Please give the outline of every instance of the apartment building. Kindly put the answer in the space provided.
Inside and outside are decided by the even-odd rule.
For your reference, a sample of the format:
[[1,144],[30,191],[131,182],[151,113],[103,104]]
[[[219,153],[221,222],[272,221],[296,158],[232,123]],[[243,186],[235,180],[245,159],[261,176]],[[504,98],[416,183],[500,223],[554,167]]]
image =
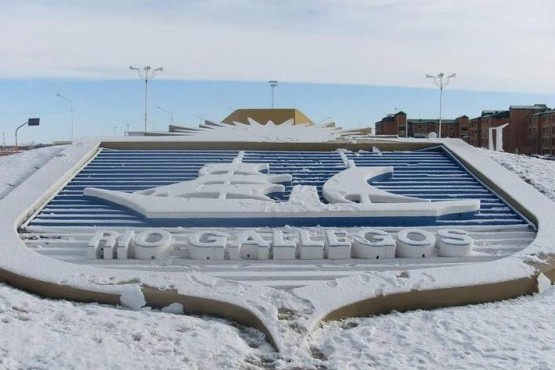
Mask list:
[[[439,119],[408,119],[405,112],[401,111],[394,114],[390,114],[384,117],[380,121],[375,123],[375,129],[376,135],[396,135],[403,137],[425,138],[432,132],[439,133]],[[455,119],[442,119],[442,137],[463,138],[468,136],[469,124],[469,118],[466,116],[462,116]]]
[[[470,119],[465,115],[452,119],[442,119],[442,137],[461,138],[473,146],[487,148],[489,144],[489,129],[508,124],[503,130],[504,149],[506,152],[526,154],[555,154],[555,110],[551,110],[544,104],[536,104],[532,105],[512,105],[506,110],[483,110],[480,116]],[[439,131],[439,119],[409,119],[405,112],[401,111],[387,116],[375,124],[376,135],[394,135],[412,137],[428,137],[429,133]]]
[[542,154],[555,154],[555,110],[550,109],[542,112],[533,114],[529,119],[528,136],[529,145],[532,149],[533,153]]

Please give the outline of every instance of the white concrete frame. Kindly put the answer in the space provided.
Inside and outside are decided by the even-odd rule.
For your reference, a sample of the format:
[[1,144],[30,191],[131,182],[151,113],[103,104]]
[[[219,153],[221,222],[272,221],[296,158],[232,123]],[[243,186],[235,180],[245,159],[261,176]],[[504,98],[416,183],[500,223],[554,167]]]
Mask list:
[[[264,331],[284,358],[293,358],[300,347],[307,345],[307,337],[320,321],[348,316],[407,309],[436,307],[448,304],[463,304],[507,298],[536,291],[536,279],[542,271],[551,278],[551,265],[535,265],[538,256],[555,256],[555,204],[516,176],[461,140],[445,139],[390,139],[378,139],[367,144],[369,148],[382,142],[442,144],[477,174],[482,180],[497,186],[499,191],[538,225],[537,238],[521,252],[496,261],[410,271],[410,278],[400,271],[367,272],[336,280],[332,285],[325,282],[277,293],[275,289],[206,277],[201,274],[146,273],[70,264],[43,256],[26,247],[18,235],[17,228],[58,191],[94,156],[102,142],[77,142],[50,161],[0,201],[0,233],[2,240],[0,247],[0,279],[12,284],[47,296],[109,303],[126,302],[130,294],[143,295],[147,305],[161,306],[174,302],[184,302],[185,311],[221,315],[256,327]],[[285,295],[297,311],[288,318],[279,318],[280,307],[275,294]],[[382,302],[381,308],[375,308],[371,302]],[[442,303],[433,303],[434,297],[441,297]],[[165,141],[150,137],[150,141]]]
[[[505,124],[497,127],[493,127],[489,128],[488,149],[494,151],[503,151],[503,129],[510,124],[508,123]],[[493,131],[495,131],[496,135],[495,145],[494,146],[493,135]]]

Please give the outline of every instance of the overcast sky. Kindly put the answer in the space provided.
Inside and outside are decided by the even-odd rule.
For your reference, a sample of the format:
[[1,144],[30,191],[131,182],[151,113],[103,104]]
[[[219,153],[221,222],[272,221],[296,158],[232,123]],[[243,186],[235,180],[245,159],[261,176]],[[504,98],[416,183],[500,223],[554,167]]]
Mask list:
[[440,72],[457,73],[457,79],[451,82],[457,89],[548,93],[555,92],[554,0],[418,0],[351,0],[343,1],[321,0],[192,0],[188,1],[166,0],[98,0],[92,1],[0,0],[0,78],[70,78],[105,79],[130,77],[129,64],[162,66],[166,69],[158,78],[193,80],[265,81],[272,79],[283,81],[426,87],[431,83],[423,74]]

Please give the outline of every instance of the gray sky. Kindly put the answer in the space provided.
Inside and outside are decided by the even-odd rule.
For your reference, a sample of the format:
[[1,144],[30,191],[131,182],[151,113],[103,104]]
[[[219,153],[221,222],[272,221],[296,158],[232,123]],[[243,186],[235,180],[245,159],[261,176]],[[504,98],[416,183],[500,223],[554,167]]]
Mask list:
[[242,0],[230,1],[218,0],[160,1],[130,0],[63,1],[35,0],[24,1],[0,0],[0,78],[131,78],[128,64],[162,66],[167,70],[159,76],[166,79],[231,80],[315,82],[427,87],[432,83],[424,78],[425,73],[457,72],[458,78],[452,82],[456,89],[517,91],[539,93],[555,92],[554,0],[460,0],[456,1],[440,0],[349,0],[343,1],[321,0]]

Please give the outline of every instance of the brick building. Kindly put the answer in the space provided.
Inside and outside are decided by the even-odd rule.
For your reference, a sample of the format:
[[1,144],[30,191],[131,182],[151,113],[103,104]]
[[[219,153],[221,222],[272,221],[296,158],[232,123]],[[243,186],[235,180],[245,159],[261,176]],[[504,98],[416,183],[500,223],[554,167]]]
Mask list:
[[543,116],[543,112],[549,111],[546,105],[542,104],[537,104],[529,106],[520,106],[516,105],[510,106],[508,110],[483,110],[481,116],[470,119],[470,133],[468,142],[474,146],[487,148],[489,139],[489,129],[493,127],[498,127],[506,123],[510,123],[503,131],[504,151],[514,153],[531,154],[540,152]]
[[529,145],[533,153],[542,154],[555,154],[555,110],[545,110],[545,111],[533,114],[529,119],[528,132],[528,137]]
[[407,136],[406,129],[407,119],[407,115],[402,110],[394,114],[390,114],[386,116],[380,121],[375,124],[375,131],[376,135],[397,135],[403,137]]
[[[555,110],[551,110],[544,104],[535,104],[533,105],[511,105],[508,110],[483,110],[480,116],[470,119],[466,116],[462,116],[455,119],[442,119],[442,137],[461,138],[473,146],[487,148],[489,144],[489,129],[509,123],[503,130],[504,151],[513,153],[530,154],[555,154]],[[400,112],[388,115],[375,124],[376,135],[394,135],[420,138],[427,137],[432,132],[438,132],[439,123],[437,119],[408,119],[406,113]]]
[[470,119],[469,127],[469,136],[468,143],[474,146],[486,148],[488,147],[489,133],[489,128],[493,127],[497,127],[509,122],[509,110],[483,110],[480,116]]
[[[397,135],[401,137],[406,137],[425,138],[432,132],[438,133],[439,129],[439,119],[408,119],[405,112],[400,111],[394,114],[390,114],[386,116],[381,120],[375,124],[375,129],[376,135]],[[468,136],[469,120],[467,116],[462,116],[455,119],[442,119],[442,137],[460,138]]]
[[[509,126],[504,131],[504,147],[505,151],[513,153],[530,154],[538,153],[534,150],[536,145],[529,139],[529,126],[531,118],[534,114],[541,113],[548,110],[547,106],[544,104],[536,104],[531,106],[518,106],[514,105],[509,107]],[[541,126],[536,129],[538,134],[536,138],[541,141]]]

